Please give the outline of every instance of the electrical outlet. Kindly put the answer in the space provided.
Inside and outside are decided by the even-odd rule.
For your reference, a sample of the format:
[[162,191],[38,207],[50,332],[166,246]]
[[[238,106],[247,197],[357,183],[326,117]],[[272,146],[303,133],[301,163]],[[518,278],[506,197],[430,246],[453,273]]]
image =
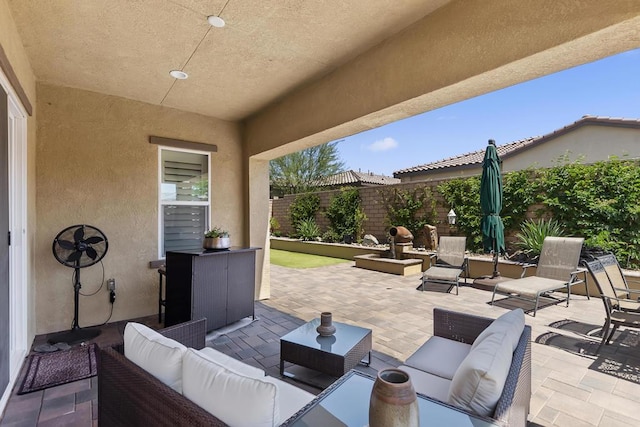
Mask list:
[[112,292],[115,291],[116,284],[114,278],[111,278],[107,280],[108,290]]

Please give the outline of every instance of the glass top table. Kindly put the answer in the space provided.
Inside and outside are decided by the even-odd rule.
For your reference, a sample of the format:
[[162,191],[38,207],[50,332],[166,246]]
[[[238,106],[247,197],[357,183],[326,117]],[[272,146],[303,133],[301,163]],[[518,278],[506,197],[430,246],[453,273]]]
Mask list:
[[291,376],[284,370],[286,361],[336,377],[340,377],[354,367],[368,355],[366,365],[371,361],[372,337],[372,330],[339,322],[332,323],[336,328],[334,335],[328,337],[320,336],[316,330],[320,323],[320,319],[316,318],[281,337],[280,366],[280,374],[284,376]]
[[[369,425],[368,414],[370,397],[374,382],[374,378],[357,371],[352,370],[345,375],[321,393],[310,403],[282,424],[282,426],[309,427],[365,427]],[[458,426],[483,427],[502,426],[498,421],[472,415],[453,407],[418,394],[420,427]]]

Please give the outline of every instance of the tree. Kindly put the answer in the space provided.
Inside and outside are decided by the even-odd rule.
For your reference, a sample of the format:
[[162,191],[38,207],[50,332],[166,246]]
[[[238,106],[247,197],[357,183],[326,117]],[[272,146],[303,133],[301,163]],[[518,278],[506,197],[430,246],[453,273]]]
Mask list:
[[305,192],[310,190],[313,182],[323,177],[329,176],[344,170],[344,164],[339,158],[337,148],[337,142],[332,142],[309,148],[293,153],[284,156],[270,161],[270,183],[273,193],[282,195],[287,194],[295,194]]

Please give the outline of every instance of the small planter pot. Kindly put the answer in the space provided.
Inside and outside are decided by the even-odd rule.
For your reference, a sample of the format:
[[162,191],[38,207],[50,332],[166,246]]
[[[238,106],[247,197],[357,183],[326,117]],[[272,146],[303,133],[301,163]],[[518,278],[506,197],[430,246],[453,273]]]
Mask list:
[[213,249],[218,250],[229,249],[231,245],[230,244],[230,237],[205,237],[203,243],[203,249]]

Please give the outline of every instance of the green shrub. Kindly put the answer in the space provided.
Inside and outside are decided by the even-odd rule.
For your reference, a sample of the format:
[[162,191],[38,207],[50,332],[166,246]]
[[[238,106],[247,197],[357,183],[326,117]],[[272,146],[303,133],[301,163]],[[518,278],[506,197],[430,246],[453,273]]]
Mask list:
[[299,222],[296,230],[298,235],[301,239],[306,241],[313,240],[320,236],[320,230],[314,219],[304,219]]
[[429,224],[435,224],[436,213],[435,206],[435,200],[432,196],[431,190],[427,187],[417,186],[412,190],[395,188],[383,189],[378,192],[386,212],[386,226],[404,226],[414,235],[414,245],[424,244],[426,237],[425,226]]
[[330,223],[330,228],[332,232],[332,238],[338,237],[338,241],[342,239],[346,236],[350,236],[357,241],[361,241],[363,230],[363,226],[366,216],[361,206],[361,201],[359,193],[356,188],[342,188],[339,193],[335,194],[332,198],[330,204],[325,213]]
[[300,223],[305,220],[311,219],[315,219],[315,215],[319,208],[320,204],[320,199],[318,195],[311,193],[297,195],[289,207],[291,224],[294,230],[297,230]]
[[564,236],[564,229],[558,222],[553,219],[546,220],[542,219],[538,220],[526,220],[522,225],[520,233],[516,234],[516,246],[524,252],[530,257],[536,257],[540,255],[544,239],[548,236]]
[[327,230],[322,236],[322,239],[324,242],[331,243],[341,242],[343,236],[337,234],[335,231],[331,230]]
[[276,235],[280,234],[280,226],[279,222],[276,217],[271,216],[269,222],[270,228],[270,232],[272,235]]

